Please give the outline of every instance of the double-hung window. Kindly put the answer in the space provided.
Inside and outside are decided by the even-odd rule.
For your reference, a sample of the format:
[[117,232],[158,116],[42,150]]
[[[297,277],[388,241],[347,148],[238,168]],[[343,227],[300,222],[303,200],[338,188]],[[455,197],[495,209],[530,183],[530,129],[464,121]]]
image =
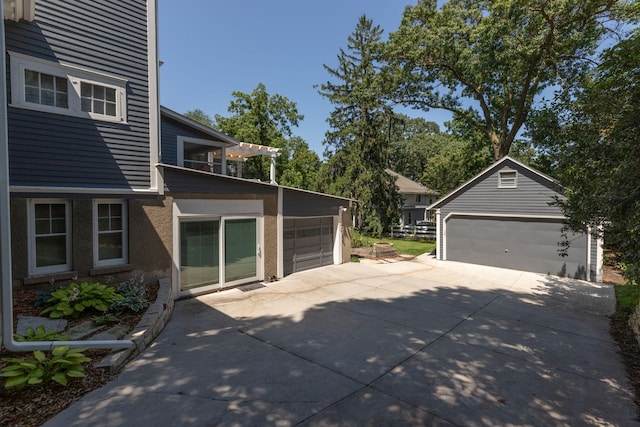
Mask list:
[[127,80],[118,77],[59,63],[38,59],[9,51],[11,64],[11,106],[35,110],[106,121],[119,122],[127,122],[127,96],[126,92]]
[[30,200],[28,205],[29,255],[29,275],[38,275],[69,271],[71,267],[71,232],[70,205],[69,201],[53,200]]
[[126,202],[121,200],[94,200],[93,205],[93,223],[94,231],[93,235],[94,259],[94,266],[99,267],[127,264],[127,244],[128,240],[127,235],[127,215]]

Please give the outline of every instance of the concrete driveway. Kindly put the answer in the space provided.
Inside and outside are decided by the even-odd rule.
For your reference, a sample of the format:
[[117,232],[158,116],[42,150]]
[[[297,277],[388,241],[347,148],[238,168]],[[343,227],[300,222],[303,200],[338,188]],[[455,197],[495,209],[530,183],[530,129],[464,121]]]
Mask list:
[[320,426],[417,426],[518,426],[637,425],[637,411],[623,366],[608,332],[609,316],[614,310],[613,290],[608,286],[509,270],[437,261],[426,255],[412,261],[383,264],[346,264],[299,273],[263,287],[251,286],[178,302],[172,319],[156,341],[107,386],[88,395],[44,425],[49,426],[287,426],[291,425]]

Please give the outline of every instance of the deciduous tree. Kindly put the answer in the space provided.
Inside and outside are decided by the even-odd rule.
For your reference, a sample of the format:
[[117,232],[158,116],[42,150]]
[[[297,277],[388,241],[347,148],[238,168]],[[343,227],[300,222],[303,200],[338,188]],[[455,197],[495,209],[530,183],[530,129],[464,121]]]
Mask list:
[[439,9],[437,0],[419,0],[416,6],[407,6],[399,30],[391,34],[387,49],[387,59],[394,65],[397,88],[394,94],[394,100],[425,110],[435,108],[451,111],[461,123],[480,132],[491,146],[496,160],[508,154],[512,144],[525,124],[536,98],[546,89],[573,84],[589,67],[589,63],[604,35],[618,22],[615,18],[625,5],[625,1],[603,0],[566,1],[562,0],[448,0]]

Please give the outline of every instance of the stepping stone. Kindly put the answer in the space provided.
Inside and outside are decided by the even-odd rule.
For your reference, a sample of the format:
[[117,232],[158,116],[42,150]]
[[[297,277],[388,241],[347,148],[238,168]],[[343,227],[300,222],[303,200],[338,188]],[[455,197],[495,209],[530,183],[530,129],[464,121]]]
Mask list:
[[88,339],[91,340],[118,340],[124,337],[128,331],[128,327],[123,325],[116,325],[105,331],[99,333]]
[[100,330],[104,328],[104,326],[94,326],[94,322],[90,321],[85,321],[78,325],[64,332],[67,334],[72,336],[72,340],[79,340]]
[[18,319],[16,331],[19,334],[25,336],[27,328],[33,328],[34,330],[39,326],[44,326],[45,330],[52,330],[54,329],[61,333],[63,332],[67,325],[69,321],[62,319],[53,319],[45,317],[33,316],[24,316],[20,315]]

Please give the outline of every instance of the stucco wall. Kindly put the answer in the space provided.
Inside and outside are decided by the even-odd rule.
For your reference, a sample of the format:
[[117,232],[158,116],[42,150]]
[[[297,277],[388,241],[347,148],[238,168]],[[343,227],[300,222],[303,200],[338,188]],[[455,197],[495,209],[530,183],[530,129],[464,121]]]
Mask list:
[[129,205],[129,261],[134,267],[134,274],[145,274],[147,281],[165,277],[171,277],[172,251],[172,197],[160,197],[156,199],[130,200]]
[[[223,200],[263,200],[264,229],[264,276],[265,280],[272,276],[277,276],[277,244],[278,240],[277,225],[277,194],[229,194],[207,193],[171,193],[171,197],[175,199]],[[171,215],[171,210],[168,214]]]
[[171,265],[171,200],[163,198],[139,199],[128,200],[129,263],[124,266],[118,266],[103,268],[93,268],[93,226],[92,199],[76,199],[71,201],[71,236],[72,240],[71,251],[72,257],[71,272],[46,275],[41,278],[29,278],[28,249],[27,198],[11,198],[12,277],[14,287],[35,284],[48,284],[50,279],[61,285],[76,276],[78,280],[103,281],[110,277],[117,281],[126,279],[133,273],[146,275],[146,281],[153,281],[162,277],[170,277]]

